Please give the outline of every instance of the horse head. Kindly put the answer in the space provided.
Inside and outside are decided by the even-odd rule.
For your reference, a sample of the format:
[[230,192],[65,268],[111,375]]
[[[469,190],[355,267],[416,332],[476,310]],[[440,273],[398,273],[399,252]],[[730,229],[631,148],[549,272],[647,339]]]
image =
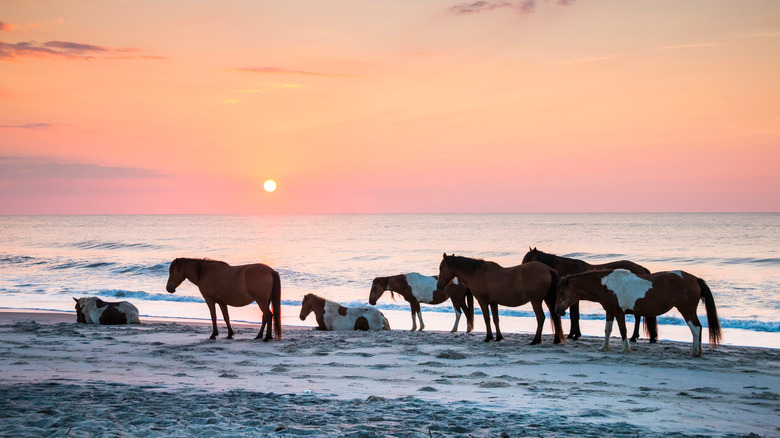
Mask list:
[[169,277],[167,282],[166,289],[169,293],[174,293],[179,285],[187,278],[185,270],[187,268],[184,266],[186,263],[184,259],[178,258],[171,262],[169,269]]
[[311,313],[313,309],[312,309],[310,301],[310,295],[312,294],[309,294],[305,295],[302,301],[301,306],[300,318],[303,322],[305,320],[307,316]]
[[369,305],[376,305],[377,301],[389,287],[389,282],[387,277],[377,277],[373,280],[369,298]]
[[455,273],[449,263],[448,258],[450,257],[454,257],[454,253],[452,256],[449,256],[445,253],[443,253],[443,258],[440,264],[438,277],[437,282],[437,290],[444,290],[447,285],[452,282],[455,277]]
[[522,263],[526,263],[532,261],[538,261],[539,259],[539,252],[535,246],[533,249],[529,247],[529,250],[524,257],[522,261]]
[[86,319],[83,312],[84,303],[79,299],[73,297],[74,301],[76,302],[75,307],[75,309],[77,313],[77,322],[82,323],[86,323]]

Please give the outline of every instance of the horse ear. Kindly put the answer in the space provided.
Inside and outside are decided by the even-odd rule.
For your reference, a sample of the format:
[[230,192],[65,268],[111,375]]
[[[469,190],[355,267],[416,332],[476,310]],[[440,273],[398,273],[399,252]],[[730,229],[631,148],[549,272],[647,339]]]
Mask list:
[[447,255],[445,251],[443,254],[443,258],[447,258]]
[[74,297],[72,297],[75,302],[79,302],[77,301],[79,300]]

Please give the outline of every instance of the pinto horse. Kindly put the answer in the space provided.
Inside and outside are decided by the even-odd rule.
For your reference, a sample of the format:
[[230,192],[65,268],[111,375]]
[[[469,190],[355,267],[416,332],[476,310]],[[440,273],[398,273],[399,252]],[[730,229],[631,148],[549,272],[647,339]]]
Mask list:
[[419,319],[421,332],[424,327],[420,303],[433,304],[439,304],[450,298],[456,315],[456,321],[450,333],[457,332],[460,317],[462,313],[466,313],[467,327],[467,334],[473,330],[473,320],[474,312],[473,297],[468,288],[456,281],[447,284],[444,290],[437,290],[437,276],[427,276],[417,273],[411,273],[385,277],[377,277],[373,280],[368,302],[373,306],[385,291],[390,291],[393,299],[395,299],[393,293],[399,293],[410,305],[413,325],[411,331],[417,331],[417,323],[415,316]]
[[[587,272],[592,270],[613,269],[625,269],[638,275],[651,273],[651,272],[639,264],[624,260],[594,265],[581,260],[563,257],[529,248],[522,262],[537,261],[541,262],[556,270],[560,277]],[[576,340],[581,336],[579,320],[579,302],[571,304],[570,317],[571,324],[568,338]],[[645,317],[645,326],[650,338],[649,342],[653,343],[657,342],[657,322],[655,316]],[[629,341],[635,342],[639,337],[641,317],[635,315],[635,325],[633,334]]]
[[554,311],[558,275],[554,270],[540,262],[532,262],[512,267],[503,267],[494,262],[453,255],[449,256],[445,253],[440,264],[437,289],[442,290],[455,278],[469,288],[481,307],[486,327],[486,342],[494,340],[490,324],[490,311],[492,310],[496,331],[496,342],[503,339],[499,326],[498,305],[516,307],[531,302],[537,321],[537,330],[531,345],[540,343],[542,330],[545,317],[542,305],[543,301],[547,304],[552,321],[556,344],[565,341],[560,318]]
[[300,318],[303,322],[309,314],[313,312],[317,323],[316,330],[360,330],[364,331],[371,330],[391,330],[389,323],[382,313],[374,307],[347,308],[335,302],[327,300],[311,293],[304,296],[301,306]]
[[[232,339],[234,334],[229,319],[227,306],[240,307],[256,302],[262,313],[262,322],[260,331],[255,339],[261,338],[267,325],[267,333],[263,341],[272,340],[271,325],[272,319],[277,339],[281,339],[282,330],[281,321],[281,284],[279,274],[271,268],[263,264],[254,264],[233,266],[221,261],[205,259],[177,258],[170,265],[166,290],[172,294],[186,278],[198,287],[209,309],[213,328],[211,339],[215,339],[218,335],[215,304],[219,306],[228,329],[228,339]],[[273,312],[269,309],[272,304]]]
[[567,308],[579,299],[583,299],[600,302],[606,312],[605,340],[601,351],[609,351],[609,343],[614,317],[617,319],[625,353],[630,352],[630,344],[626,338],[625,313],[632,313],[645,317],[661,315],[675,308],[681,313],[693,335],[692,356],[697,357],[702,355],[701,338],[702,327],[696,313],[699,300],[704,301],[707,315],[710,345],[714,348],[721,340],[721,330],[713,297],[710,289],[703,280],[683,271],[671,271],[637,275],[625,269],[593,271],[564,277],[559,283],[556,307],[559,315],[563,316]]

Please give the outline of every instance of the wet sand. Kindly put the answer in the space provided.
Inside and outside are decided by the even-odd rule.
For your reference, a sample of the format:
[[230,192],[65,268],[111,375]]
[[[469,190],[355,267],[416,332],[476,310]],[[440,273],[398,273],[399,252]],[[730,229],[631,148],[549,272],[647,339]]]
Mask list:
[[286,325],[283,340],[265,343],[254,340],[258,325],[238,324],[234,340],[209,340],[210,325],[195,321],[144,320],[144,324],[112,327],[77,324],[73,314],[0,311],[0,436],[144,436],[153,434],[171,436],[527,436],[703,435],[710,436],[780,436],[780,350],[730,346],[711,350],[706,344],[703,358],[690,358],[690,343],[635,344],[631,354],[621,354],[615,338],[612,352],[598,352],[602,339],[593,337],[553,346],[551,335],[545,335],[543,345],[529,346],[533,334],[507,334],[501,343],[483,343],[484,334],[393,331],[369,332],[322,332]]

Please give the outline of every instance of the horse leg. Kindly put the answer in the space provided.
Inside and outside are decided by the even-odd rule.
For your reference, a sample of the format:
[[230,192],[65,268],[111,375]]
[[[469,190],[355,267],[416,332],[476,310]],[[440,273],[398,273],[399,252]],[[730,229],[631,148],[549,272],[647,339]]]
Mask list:
[[646,329],[649,335],[649,343],[657,343],[658,338],[658,334],[657,319],[654,315],[650,317],[645,317],[645,323]]
[[579,320],[579,301],[577,301],[570,306],[569,314],[570,316],[570,331],[567,337],[568,339],[578,340],[581,335]]
[[479,304],[482,312],[485,323],[486,329],[486,335],[485,342],[489,342],[493,340],[493,337],[490,320],[490,313],[488,304],[482,300],[479,300]]
[[[272,339],[272,328],[273,316],[270,310],[268,303],[258,302],[258,305],[261,311],[262,315],[262,320],[260,332],[258,334],[254,339],[258,339],[262,338],[264,342]],[[267,334],[263,339],[263,329],[267,327]]]
[[537,321],[537,328],[536,333],[531,345],[535,345],[541,343],[543,326],[545,319],[545,317],[541,301],[537,302],[533,301],[532,305]]
[[216,315],[215,302],[207,299],[206,303],[209,309],[212,322],[212,334],[209,339],[213,340],[217,338],[218,332],[217,326]]
[[410,301],[410,305],[412,321],[412,326],[411,331],[413,332],[417,330],[416,311],[414,303]]
[[603,345],[600,351],[607,352],[611,349],[609,343],[613,325],[614,317],[611,313],[607,313],[606,315],[605,336]]
[[695,313],[690,317],[683,315],[691,331],[693,337],[692,348],[692,357],[700,357],[702,353],[702,346],[701,341],[702,327],[699,320],[697,315]]
[[219,306],[221,310],[223,316],[223,320],[225,321],[228,331],[228,334],[227,339],[233,339],[234,332],[233,331],[229,319],[227,305],[219,302]]
[[630,343],[627,338],[627,330],[625,320],[625,313],[620,312],[616,317],[623,345],[623,349],[622,353],[630,353],[631,349],[630,347]]
[[500,342],[503,338],[503,337],[500,331],[499,324],[499,317],[498,308],[496,303],[492,303],[490,306],[493,315],[493,319],[495,326],[496,332],[496,336],[495,340]]
[[630,342],[636,342],[640,335],[640,331],[641,321],[642,317],[638,315],[634,315],[635,320],[635,324],[633,333],[630,339]]
[[458,329],[459,320],[461,316],[461,312],[458,306],[458,304],[457,306],[453,300],[453,306],[456,316],[455,322],[453,327],[451,331],[451,333],[456,333]]
[[417,315],[419,319],[420,325],[419,329],[420,333],[422,330],[423,332],[424,326],[425,328],[422,316],[421,308],[418,302],[417,307]]

